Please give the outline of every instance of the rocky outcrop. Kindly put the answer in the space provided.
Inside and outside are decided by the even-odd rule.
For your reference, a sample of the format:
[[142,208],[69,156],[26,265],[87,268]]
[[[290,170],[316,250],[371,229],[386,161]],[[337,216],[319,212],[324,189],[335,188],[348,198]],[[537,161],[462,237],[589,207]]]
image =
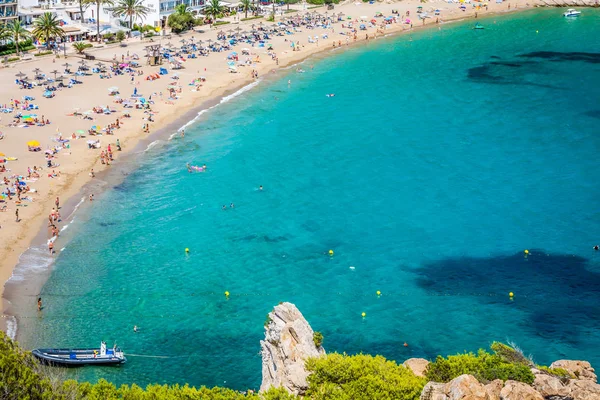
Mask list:
[[485,388],[476,378],[471,375],[461,375],[445,385],[445,390],[448,400],[489,400],[489,395]]
[[268,322],[265,326],[265,340],[261,341],[262,369],[262,381],[260,391],[266,391],[272,386],[285,388],[288,392],[298,395],[303,395],[308,387],[307,379],[308,373],[305,369],[304,364],[305,360],[310,357],[317,357],[325,354],[324,348],[315,346],[313,338],[313,330],[295,305],[286,302],[276,306],[268,316]]
[[484,386],[487,392],[490,399],[491,400],[500,400],[500,394],[504,384],[503,380],[497,379]]
[[420,396],[420,400],[447,400],[445,389],[445,384],[441,383],[432,382],[428,382],[425,386]]
[[[571,379],[567,381],[533,368],[535,379],[532,385],[510,380],[506,381],[496,380],[484,385],[471,375],[462,375],[445,384],[432,382],[427,383],[421,394],[420,400],[600,400],[600,385],[594,382],[590,374],[594,372],[589,363],[577,361],[551,365],[559,365],[566,370],[565,365],[571,368],[579,367],[578,371],[580,376],[584,376],[588,379]],[[575,375],[575,368],[571,372]]]
[[403,366],[411,370],[416,376],[421,377],[425,377],[425,373],[426,369],[429,364],[428,360],[421,358],[411,358],[406,360],[403,364]]
[[594,369],[589,362],[585,361],[573,360],[559,360],[554,362],[550,366],[550,368],[560,368],[564,369],[568,371],[577,377],[577,379],[584,380],[589,380],[593,382],[597,382],[597,377]]
[[569,382],[568,387],[570,391],[570,397],[574,400],[600,400],[600,385],[587,379],[583,379],[579,380],[574,379]]
[[501,400],[544,400],[543,396],[530,386],[524,383],[510,380],[507,380],[505,384],[500,393]]
[[554,396],[559,397],[567,397],[571,394],[571,389],[566,385],[558,378],[547,374],[541,373],[535,374],[535,380],[532,386],[536,390],[545,398]]

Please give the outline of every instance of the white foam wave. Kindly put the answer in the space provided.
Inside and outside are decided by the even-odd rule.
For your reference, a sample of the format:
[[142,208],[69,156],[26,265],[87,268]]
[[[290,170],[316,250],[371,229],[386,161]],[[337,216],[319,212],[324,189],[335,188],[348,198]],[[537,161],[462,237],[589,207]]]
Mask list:
[[180,127],[177,131],[170,135],[169,140],[171,140],[175,137],[180,134],[180,132],[196,122],[203,114],[209,111],[222,104],[226,103],[235,98],[250,90],[259,84],[259,79],[241,88],[235,92],[227,96],[225,96],[216,104],[206,109],[199,111],[195,117]]
[[8,315],[4,315],[4,316],[6,320],[6,333],[9,338],[13,340],[15,340],[17,332],[17,321],[15,317],[13,316]]
[[149,151],[151,149],[155,146],[160,142],[160,140],[156,140],[152,142],[146,147],[145,152]]
[[[32,275],[48,269],[54,260],[52,256],[49,253],[47,249],[39,247],[33,247],[26,250],[21,256],[18,264],[11,276],[10,281],[16,281],[21,282]],[[53,241],[54,238],[50,240]]]

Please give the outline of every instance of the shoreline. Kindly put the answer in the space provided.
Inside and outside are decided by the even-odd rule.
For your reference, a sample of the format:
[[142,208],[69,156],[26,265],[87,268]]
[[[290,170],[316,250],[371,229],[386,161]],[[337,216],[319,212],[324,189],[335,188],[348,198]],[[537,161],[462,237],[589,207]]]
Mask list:
[[[313,57],[320,59],[336,53],[339,47],[333,48],[327,45],[321,47],[308,47],[286,59],[279,65],[264,64],[259,66],[262,78],[256,82],[245,74],[237,74],[228,85],[218,86],[210,91],[194,98],[191,104],[176,104],[170,115],[157,119],[155,125],[160,126],[157,131],[147,135],[139,130],[133,135],[122,142],[126,147],[116,160],[113,168],[100,168],[98,155],[89,159],[87,164],[98,170],[96,178],[90,178],[87,173],[89,169],[87,165],[68,175],[59,192],[60,196],[68,200],[62,208],[68,215],[63,222],[63,226],[72,222],[78,208],[85,200],[86,195],[91,189],[96,193],[102,192],[109,186],[107,182],[115,183],[118,172],[127,169],[130,161],[149,150],[152,144],[160,140],[168,141],[178,129],[198,122],[202,115],[223,102],[223,100],[241,91],[249,90],[266,80],[277,79],[280,73]],[[19,236],[0,251],[3,262],[3,270],[10,267],[10,271],[1,271],[0,276],[5,282],[2,298],[4,315],[1,328],[5,331],[16,329],[13,320],[19,318],[11,314],[11,299],[19,289],[21,296],[31,296],[43,286],[53,269],[53,261],[42,269],[43,273],[37,276],[36,282],[9,284],[27,252],[33,250],[36,245],[43,245],[47,233],[44,218],[38,226],[33,219],[43,215],[44,211],[51,207],[54,195],[51,191],[43,202],[46,207],[28,218],[27,227],[22,228]],[[443,24],[437,25],[432,22],[406,30],[402,24],[393,24],[391,29],[376,38],[389,38],[406,33],[417,31],[475,18],[472,13],[465,14],[461,13],[445,20]],[[529,10],[534,7],[521,7],[509,10],[488,11],[481,15],[481,20],[514,12]],[[365,45],[370,43],[363,38],[346,46],[347,50],[358,45]],[[305,35],[298,35],[298,39],[303,39]],[[59,245],[57,249],[65,246]]]

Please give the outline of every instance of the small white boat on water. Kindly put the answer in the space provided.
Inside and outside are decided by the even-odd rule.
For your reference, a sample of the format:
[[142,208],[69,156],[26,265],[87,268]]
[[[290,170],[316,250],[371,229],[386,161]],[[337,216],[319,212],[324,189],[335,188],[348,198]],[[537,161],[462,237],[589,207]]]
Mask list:
[[568,9],[567,11],[563,13],[563,16],[566,17],[576,17],[580,15],[581,13],[581,12],[574,9]]

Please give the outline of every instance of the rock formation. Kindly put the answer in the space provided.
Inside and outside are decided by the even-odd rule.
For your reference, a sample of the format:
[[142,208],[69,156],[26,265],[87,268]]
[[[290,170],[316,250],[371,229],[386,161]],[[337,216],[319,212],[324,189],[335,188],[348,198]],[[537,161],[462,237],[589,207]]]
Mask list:
[[585,361],[563,360],[558,360],[551,364],[550,368],[560,368],[564,369],[568,371],[574,375],[579,379],[585,380],[589,380],[593,382],[597,382],[597,377],[594,370],[589,362]]
[[313,337],[314,332],[306,320],[295,305],[286,302],[278,305],[269,313],[267,323],[265,327],[265,340],[261,341],[262,369],[262,381],[260,391],[267,391],[271,386],[283,387],[292,394],[303,395],[308,387],[307,379],[308,373],[304,367],[305,358],[316,357],[326,354],[322,346],[317,347],[314,342]]
[[411,358],[406,360],[403,364],[403,366],[411,370],[416,376],[421,377],[425,377],[425,372],[428,365],[429,365],[429,361],[422,358]]
[[421,400],[600,400],[600,386],[596,382],[595,371],[587,361],[560,360],[552,364],[552,368],[562,368],[572,373],[577,378],[573,379],[562,379],[543,371],[534,368],[530,369],[535,374],[535,381],[531,386],[524,383],[510,380],[504,382],[496,380],[484,385],[471,375],[462,375],[445,384],[433,382],[429,382],[424,388],[421,395]]

